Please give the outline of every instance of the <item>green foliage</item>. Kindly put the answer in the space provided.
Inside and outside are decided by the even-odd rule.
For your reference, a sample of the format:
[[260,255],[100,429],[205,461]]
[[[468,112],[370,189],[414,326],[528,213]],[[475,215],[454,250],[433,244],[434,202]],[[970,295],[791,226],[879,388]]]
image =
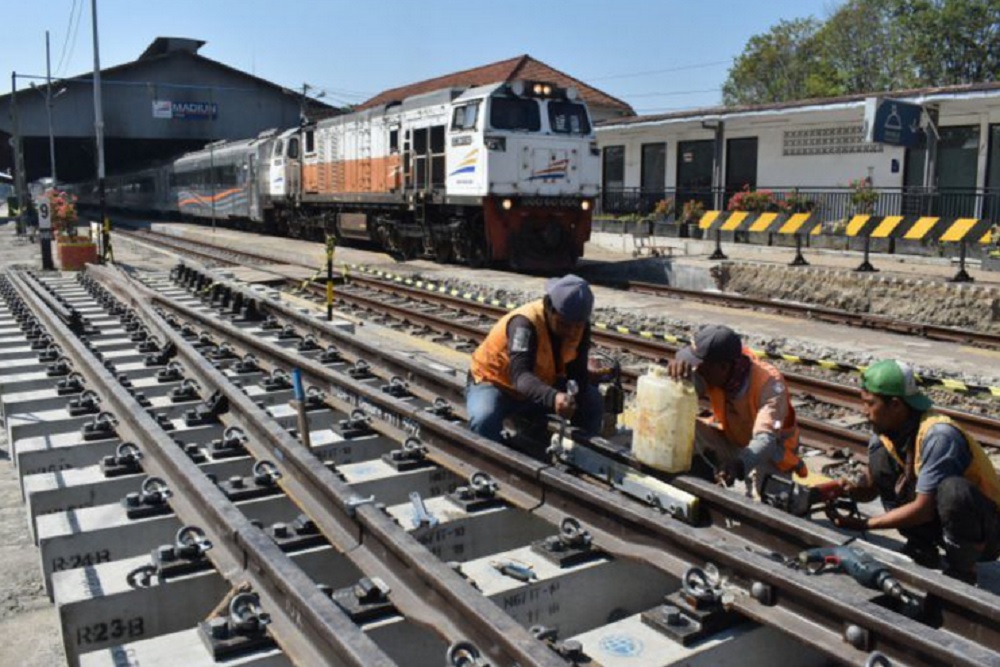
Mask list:
[[698,222],[705,213],[705,207],[699,200],[690,200],[683,205],[682,220],[684,222]]
[[878,198],[878,193],[873,187],[869,179],[865,178],[861,178],[852,181],[848,184],[852,191],[850,196],[852,204],[856,213],[859,214],[871,215],[874,211],[875,205]]
[[653,212],[656,217],[664,218],[674,214],[675,212],[675,201],[671,198],[667,198],[657,202]]
[[724,102],[729,105],[763,104],[818,97],[1000,80],[1000,0],[846,0],[823,21],[812,18],[781,21],[766,32],[752,37],[734,64],[723,87]]

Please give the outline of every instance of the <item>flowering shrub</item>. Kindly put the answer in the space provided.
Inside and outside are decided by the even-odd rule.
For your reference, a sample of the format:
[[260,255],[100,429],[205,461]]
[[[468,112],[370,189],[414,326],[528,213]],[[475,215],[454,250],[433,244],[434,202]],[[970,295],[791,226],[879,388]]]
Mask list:
[[799,194],[796,190],[786,195],[784,199],[781,203],[785,212],[790,214],[803,213],[809,213],[816,209],[817,201],[810,199],[804,195]]
[[690,200],[684,204],[682,214],[682,220],[689,223],[698,222],[705,213],[705,208],[701,201],[695,200]]
[[749,185],[745,185],[742,190],[729,199],[727,211],[742,211],[755,213],[774,212],[785,212],[785,203],[777,199],[773,191],[767,190],[751,191]]
[[668,198],[658,201],[656,204],[653,211],[654,215],[661,218],[665,218],[675,213],[675,202],[672,198]]
[[870,179],[866,178],[853,180],[848,184],[851,189],[850,199],[856,213],[869,215],[873,213],[878,197],[878,193],[873,187]]
[[51,213],[51,220],[54,228],[63,236],[77,236],[77,224],[79,219],[76,208],[77,196],[68,193],[52,189],[46,193],[49,198]]

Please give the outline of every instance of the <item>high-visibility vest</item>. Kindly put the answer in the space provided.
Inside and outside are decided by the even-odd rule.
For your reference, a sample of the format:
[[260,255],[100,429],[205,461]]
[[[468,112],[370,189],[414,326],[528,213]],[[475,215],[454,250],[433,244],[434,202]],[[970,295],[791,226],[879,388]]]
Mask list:
[[[731,419],[726,408],[727,398],[724,388],[710,386],[707,391],[714,419],[721,429],[728,442],[738,447],[747,447],[753,436],[754,422],[762,404],[762,391],[769,381],[775,380],[784,384],[784,380],[779,371],[769,364],[759,360],[745,347],[742,353],[752,359],[747,389],[743,396],[735,400],[748,402],[749,409],[743,413],[743,419]],[[800,476],[805,476],[807,472],[806,466],[797,453],[799,434],[795,413],[786,390],[784,399],[787,407],[786,414],[778,433],[779,444],[785,449],[782,457],[775,466],[782,472],[794,472]]]
[[533,372],[541,381],[550,386],[554,386],[558,380],[566,376],[566,366],[576,358],[584,327],[572,338],[562,341],[558,356],[554,355],[551,337],[545,320],[544,303],[541,299],[524,305],[512,311],[499,320],[473,354],[470,372],[476,383],[489,382],[515,395],[519,395],[510,380],[507,328],[510,319],[516,316],[522,316],[528,319],[534,327],[537,340],[537,351]]
[[[923,464],[922,457],[922,447],[930,428],[938,424],[947,424],[957,429],[965,439],[971,454],[971,460],[963,475],[1000,509],[1000,479],[995,468],[980,444],[960,426],[944,415],[928,410],[921,419],[915,440],[914,461],[914,472],[918,475]],[[905,470],[905,463],[899,455],[895,444],[885,435],[881,435],[880,440],[892,458]]]

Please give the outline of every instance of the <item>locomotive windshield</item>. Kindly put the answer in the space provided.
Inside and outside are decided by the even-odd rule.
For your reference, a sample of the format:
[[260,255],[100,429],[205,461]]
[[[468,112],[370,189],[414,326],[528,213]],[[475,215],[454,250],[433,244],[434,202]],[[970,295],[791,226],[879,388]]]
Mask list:
[[541,130],[541,119],[538,104],[534,99],[495,97],[490,100],[490,124],[493,129],[500,130],[515,130],[535,132]]
[[586,111],[583,105],[575,103],[552,100],[548,102],[549,123],[552,131],[556,133],[587,135],[591,131]]

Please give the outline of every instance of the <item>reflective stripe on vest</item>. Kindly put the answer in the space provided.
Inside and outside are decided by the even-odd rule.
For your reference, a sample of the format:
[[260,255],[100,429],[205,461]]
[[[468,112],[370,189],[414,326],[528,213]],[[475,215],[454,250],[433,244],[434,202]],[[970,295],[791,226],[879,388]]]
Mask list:
[[[785,398],[787,409],[778,436],[784,451],[782,458],[776,463],[776,467],[783,472],[795,471],[800,476],[807,474],[806,466],[797,453],[799,434],[795,413],[786,389]],[[752,438],[754,423],[730,423],[726,407],[726,395],[724,389],[717,387],[709,387],[707,391],[714,419],[718,423],[727,439],[730,443],[741,448],[747,446]],[[749,419],[755,420],[761,405],[761,392],[769,380],[776,380],[784,384],[784,380],[779,371],[770,365],[757,359],[752,353],[744,348],[744,354],[750,358],[752,362],[746,392],[739,400],[749,402]]]
[[[922,446],[931,427],[940,424],[947,424],[955,428],[964,437],[971,454],[971,460],[963,475],[1000,509],[1000,477],[980,444],[960,426],[944,415],[929,411],[922,416],[915,440],[914,463],[914,471],[918,476],[922,465]],[[880,440],[892,458],[905,470],[905,464],[896,450],[895,444],[885,435],[881,435]]]
[[469,371],[476,382],[489,382],[516,395],[517,393],[510,380],[507,329],[510,319],[516,316],[524,316],[533,326],[536,334],[537,346],[534,373],[541,381],[550,386],[554,386],[558,379],[565,377],[565,366],[576,358],[577,350],[583,334],[583,328],[575,337],[562,342],[558,363],[553,354],[551,338],[545,319],[544,300],[536,300],[511,311],[497,322],[473,354]]

